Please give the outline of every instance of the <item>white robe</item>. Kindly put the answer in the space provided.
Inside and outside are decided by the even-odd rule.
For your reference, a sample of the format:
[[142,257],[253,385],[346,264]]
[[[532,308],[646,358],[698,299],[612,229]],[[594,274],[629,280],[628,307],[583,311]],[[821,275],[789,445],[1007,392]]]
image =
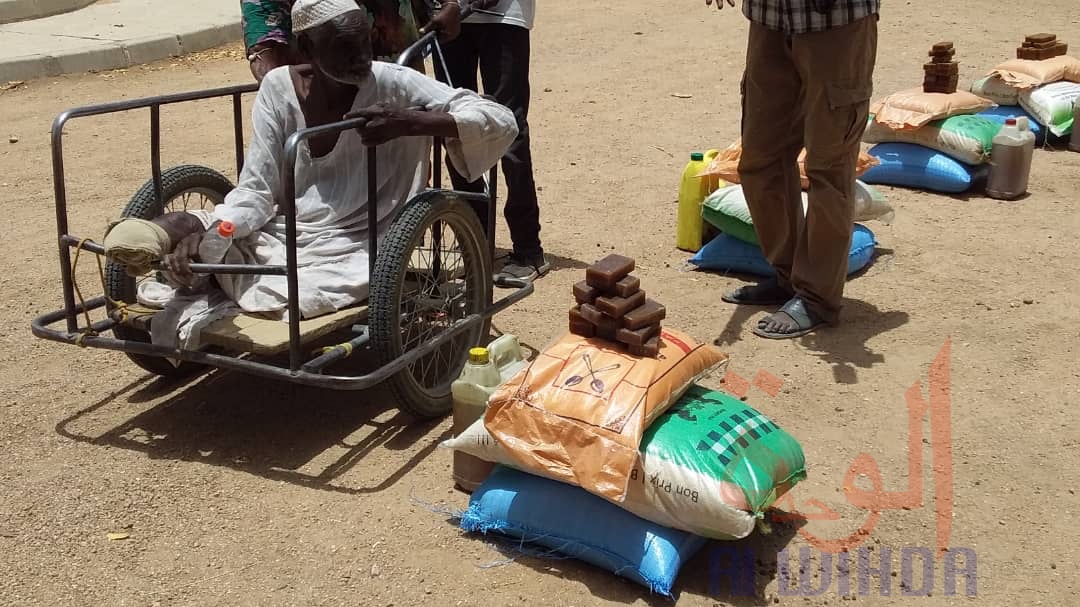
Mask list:
[[[313,159],[306,141],[298,147],[295,172],[300,309],[302,318],[316,317],[360,302],[367,298],[369,277],[367,148],[362,144],[358,133],[352,129],[342,132],[333,150],[325,156]],[[285,221],[277,206],[284,198],[280,169],[286,138],[307,125],[287,66],[270,71],[262,82],[253,109],[253,134],[237,187],[211,212],[193,212],[208,226],[215,220],[232,221],[236,227],[235,240],[222,263],[286,264]],[[381,103],[398,108],[420,106],[452,115],[460,137],[446,140],[446,151],[460,172],[471,181],[480,177],[500,160],[518,134],[512,111],[467,90],[451,88],[412,69],[374,61],[371,76],[360,87],[351,108],[360,109]],[[430,170],[431,137],[400,137],[377,147],[378,236],[382,237],[402,206],[415,194],[425,188]],[[287,319],[288,285],[285,276],[217,275],[218,284],[243,311]],[[182,310],[174,310],[179,330],[194,320]],[[198,314],[203,324],[206,314],[236,313],[211,306]],[[190,297],[177,295],[172,306],[189,307]]]

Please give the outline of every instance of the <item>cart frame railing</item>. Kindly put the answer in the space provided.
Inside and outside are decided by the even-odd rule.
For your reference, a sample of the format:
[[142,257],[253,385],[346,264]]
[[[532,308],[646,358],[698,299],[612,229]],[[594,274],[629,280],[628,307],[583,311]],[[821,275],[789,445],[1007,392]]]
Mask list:
[[[149,343],[101,336],[120,322],[114,317],[80,326],[79,317],[109,305],[105,296],[77,302],[71,255],[72,248],[103,256],[104,246],[70,234],[63,145],[64,127],[74,119],[146,109],[150,109],[150,158],[155,197],[160,213],[166,208],[162,189],[160,116],[162,106],[227,97],[231,97],[237,176],[241,174],[244,162],[243,95],[258,91],[258,84],[249,84],[70,108],[56,117],[51,133],[57,242],[63,291],[63,308],[39,316],[32,321],[32,332],[37,337],[58,342],[191,362],[314,386],[351,390],[365,389],[386,380],[454,338],[533,293],[532,281],[500,277],[495,282],[498,287],[515,289],[508,295],[495,302],[489,289],[485,313],[472,314],[454,323],[439,335],[368,374],[357,376],[324,375],[321,371],[367,341],[367,331],[362,326],[348,348],[336,348],[304,364],[301,344],[296,236],[295,165],[299,146],[310,137],[364,126],[362,117],[300,130],[286,140],[281,169],[285,186],[284,208],[279,209],[286,221],[286,265],[216,264],[192,263],[191,272],[203,274],[268,274],[288,277],[289,368],[236,356],[166,347]],[[463,199],[487,203],[487,252],[493,260],[496,199],[497,169],[493,167],[486,180],[486,193],[448,191]],[[436,70],[445,65],[435,32],[429,32],[403,53],[396,63],[403,65],[435,53]],[[377,150],[372,146],[367,154],[369,178],[369,230],[377,234],[377,206],[374,202]],[[442,140],[434,137],[432,148],[432,189],[420,192],[417,198],[441,191]],[[373,270],[377,253],[377,238],[369,238],[369,259]],[[63,320],[66,330],[50,328]],[[160,261],[151,267],[161,270]]]

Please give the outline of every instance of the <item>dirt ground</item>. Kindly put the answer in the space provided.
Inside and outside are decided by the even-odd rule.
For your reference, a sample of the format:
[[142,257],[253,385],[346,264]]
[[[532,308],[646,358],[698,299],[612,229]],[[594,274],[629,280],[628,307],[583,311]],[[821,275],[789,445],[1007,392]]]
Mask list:
[[[840,487],[860,452],[876,459],[886,491],[909,488],[906,390],[918,381],[926,394],[930,364],[948,342],[951,356],[951,467],[933,459],[948,445],[940,428],[923,421],[921,501],[881,512],[879,524],[861,537],[871,556],[892,549],[891,594],[858,595],[859,605],[1070,605],[1075,601],[1080,430],[1073,408],[1080,403],[1078,270],[1080,153],[1037,150],[1028,199],[1005,203],[978,196],[949,197],[884,187],[898,215],[891,227],[869,222],[881,244],[873,267],[849,282],[843,327],[793,342],[765,342],[748,331],[762,310],[737,310],[719,301],[719,293],[740,279],[685,270],[687,255],[673,248],[678,176],[690,151],[725,146],[737,136],[746,22],[736,9],[717,14],[698,0],[598,3],[542,2],[533,39],[531,124],[546,246],[557,262],[534,296],[496,318],[496,327],[539,349],[563,327],[571,289],[585,265],[612,250],[637,257],[644,288],[669,308],[668,324],[720,345],[732,358],[730,371],[749,380],[762,368],[784,380],[775,398],[751,387],[747,398],[803,443],[810,475],[793,493],[800,512],[817,512],[813,499],[841,514],[838,520],[782,525],[737,544],[757,554],[754,598],[710,585],[710,547],[685,566],[677,586],[679,605],[841,604],[835,564],[831,584],[817,596],[789,596],[778,587],[777,551],[811,548],[811,538],[841,538],[855,533],[869,515],[849,504]],[[0,603],[15,605],[529,605],[668,604],[632,583],[580,563],[522,558],[491,568],[509,557],[426,506],[464,509],[468,497],[451,489],[450,453],[435,446],[449,435],[449,421],[419,425],[397,412],[386,392],[334,393],[217,372],[179,385],[148,377],[119,354],[63,346],[31,337],[30,318],[60,306],[48,140],[49,123],[60,110],[81,104],[250,81],[236,48],[129,70],[34,81],[0,94],[0,202],[7,217],[0,304]],[[1072,0],[1032,0],[1023,15],[1012,2],[884,2],[875,94],[917,84],[927,48],[942,38],[955,42],[964,85],[1010,55],[1025,35],[1044,30],[1080,46],[1080,25]],[[149,175],[147,117],[141,114],[72,123],[66,142],[73,233],[100,239],[105,223]],[[951,546],[977,553],[977,598],[947,597],[943,563],[936,564],[931,597],[903,597],[902,548],[936,547],[935,505],[952,491]],[[165,108],[164,165],[201,162],[233,174],[228,103],[215,102]],[[89,292],[96,278],[89,262],[78,275]],[[859,591],[854,564],[850,593]]]

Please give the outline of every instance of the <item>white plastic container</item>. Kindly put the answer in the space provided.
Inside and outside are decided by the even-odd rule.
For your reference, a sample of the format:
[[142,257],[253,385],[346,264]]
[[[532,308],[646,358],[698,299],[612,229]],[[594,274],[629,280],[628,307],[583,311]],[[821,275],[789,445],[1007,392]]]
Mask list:
[[203,263],[216,264],[221,262],[232,243],[235,227],[231,222],[224,221],[217,224],[217,229],[208,231],[203,237],[199,245],[199,260]]
[[1009,200],[1018,198],[1027,192],[1035,140],[1034,134],[1028,130],[1028,123],[1025,116],[1020,119],[1008,118],[1005,125],[993,140],[991,158],[991,168],[986,191],[989,196],[996,199]]
[[[469,351],[470,358],[458,379],[452,383],[453,411],[453,433],[456,437],[484,415],[490,397],[498,387],[521,370],[527,363],[517,337],[512,335],[503,335],[491,342],[487,348],[474,348]],[[454,451],[453,475],[456,485],[465,491],[473,492],[487,477],[495,465],[459,451]]]

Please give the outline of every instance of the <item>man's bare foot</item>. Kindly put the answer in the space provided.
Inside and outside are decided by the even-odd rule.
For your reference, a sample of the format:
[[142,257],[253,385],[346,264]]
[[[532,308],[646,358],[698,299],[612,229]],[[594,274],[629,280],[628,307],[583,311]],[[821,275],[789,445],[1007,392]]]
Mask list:
[[192,286],[195,281],[195,277],[190,268],[191,261],[198,259],[198,249],[206,229],[201,221],[193,215],[186,212],[171,212],[154,219],[156,223],[168,232],[172,243],[172,250],[167,253],[162,260],[162,264],[168,272],[174,275],[175,279],[187,286]]
[[802,299],[795,296],[776,312],[767,316],[759,321],[757,327],[752,331],[758,336],[770,339],[789,339],[799,337],[812,332],[826,323],[806,307]]
[[184,238],[196,233],[200,234],[205,232],[205,228],[200,220],[193,215],[183,211],[165,213],[151,221],[163,228],[169,235],[172,250],[165,252],[170,254]]

